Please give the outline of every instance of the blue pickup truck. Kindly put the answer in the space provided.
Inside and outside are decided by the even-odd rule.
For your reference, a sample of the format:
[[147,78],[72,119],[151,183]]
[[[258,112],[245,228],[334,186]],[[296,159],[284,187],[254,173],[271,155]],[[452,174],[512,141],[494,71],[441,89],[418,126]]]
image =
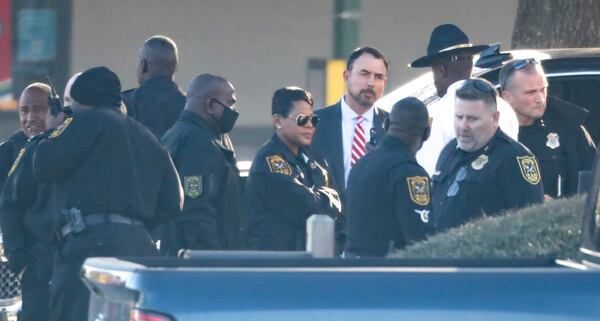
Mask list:
[[85,263],[81,273],[91,293],[89,321],[149,321],[278,320],[378,321],[417,320],[423,321],[444,320],[561,320],[600,320],[600,208],[599,204],[600,180],[600,161],[586,203],[582,252],[584,259],[579,262],[555,259],[482,260],[478,259],[361,259],[315,258],[309,252],[186,252],[183,258],[90,258]]
[[96,258],[86,261],[83,274],[92,294],[89,320],[183,321],[236,320],[326,320],[330,321],[443,320],[545,320],[600,320],[600,270],[577,264],[548,260],[513,261],[419,261],[389,259],[369,260],[316,259],[303,258],[235,259],[237,258],[132,260],[109,258]]

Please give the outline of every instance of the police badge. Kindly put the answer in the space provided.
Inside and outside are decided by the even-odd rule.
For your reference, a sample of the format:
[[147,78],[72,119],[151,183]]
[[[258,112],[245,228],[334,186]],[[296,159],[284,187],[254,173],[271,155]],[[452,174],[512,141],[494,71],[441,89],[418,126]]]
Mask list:
[[292,174],[292,170],[288,162],[284,160],[281,156],[277,155],[273,155],[266,158],[269,168],[271,172],[276,173],[283,174],[289,176]]
[[541,176],[540,174],[539,167],[536,160],[533,156],[524,156],[522,157],[517,157],[518,162],[523,178],[528,182],[533,185],[537,185],[540,181]]
[[559,137],[557,133],[550,133],[547,135],[547,139],[546,146],[552,149],[555,149],[559,147],[560,145]]
[[416,176],[412,177],[407,177],[408,184],[410,197],[413,202],[419,205],[425,206],[425,205],[429,204],[430,200],[429,185],[429,181],[428,177],[422,176]]
[[471,163],[471,167],[475,170],[481,170],[489,160],[488,156],[484,154],[481,155]]
[[184,192],[187,197],[194,199],[198,197],[202,194],[203,188],[202,180],[202,176],[188,176],[184,177]]

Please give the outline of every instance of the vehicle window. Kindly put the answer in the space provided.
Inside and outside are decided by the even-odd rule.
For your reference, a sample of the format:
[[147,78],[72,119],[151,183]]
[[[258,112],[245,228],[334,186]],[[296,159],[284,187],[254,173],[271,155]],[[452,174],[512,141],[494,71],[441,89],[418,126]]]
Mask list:
[[549,78],[549,83],[548,94],[552,95],[571,102],[579,106],[586,108],[590,113],[587,118],[585,125],[592,136],[597,146],[600,138],[600,73],[599,75],[573,76],[565,76]]

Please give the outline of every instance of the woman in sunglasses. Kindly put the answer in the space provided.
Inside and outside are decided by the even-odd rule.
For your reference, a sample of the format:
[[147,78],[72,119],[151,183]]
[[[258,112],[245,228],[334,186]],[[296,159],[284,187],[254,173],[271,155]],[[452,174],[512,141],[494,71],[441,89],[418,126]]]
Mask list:
[[258,151],[252,164],[247,184],[247,202],[249,207],[248,228],[248,243],[251,248],[259,250],[305,250],[306,219],[313,214],[328,214],[336,218],[340,213],[340,201],[325,161],[309,149],[318,119],[313,113],[313,101],[309,92],[297,87],[285,87],[275,91],[272,101],[272,115],[275,132],[271,139]]

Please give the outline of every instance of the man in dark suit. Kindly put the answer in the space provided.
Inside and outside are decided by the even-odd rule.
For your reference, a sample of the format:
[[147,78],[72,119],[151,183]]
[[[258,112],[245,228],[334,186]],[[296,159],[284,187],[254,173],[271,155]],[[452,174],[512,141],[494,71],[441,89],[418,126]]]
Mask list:
[[352,167],[365,153],[383,137],[384,131],[383,127],[384,119],[388,116],[387,112],[374,106],[374,102],[382,96],[387,80],[388,62],[384,55],[376,49],[371,47],[360,47],[353,52],[347,61],[346,69],[343,74],[346,87],[346,92],[339,102],[315,112],[320,118],[312,142],[311,147],[323,156],[338,187],[337,191],[342,203],[342,216],[336,221],[337,239],[338,246],[342,249],[345,242],[345,222],[344,217],[346,200],[345,193],[349,174]]
[[388,63],[384,55],[376,49],[371,47],[362,47],[357,49],[350,55],[343,75],[346,86],[346,93],[336,104],[320,109],[316,113],[320,118],[311,146],[326,159],[339,188],[339,193],[343,201],[348,176],[352,166],[366,151],[370,144],[375,144],[384,134],[383,125],[384,119],[388,116],[387,112],[374,106],[374,102],[382,96],[387,79]]

